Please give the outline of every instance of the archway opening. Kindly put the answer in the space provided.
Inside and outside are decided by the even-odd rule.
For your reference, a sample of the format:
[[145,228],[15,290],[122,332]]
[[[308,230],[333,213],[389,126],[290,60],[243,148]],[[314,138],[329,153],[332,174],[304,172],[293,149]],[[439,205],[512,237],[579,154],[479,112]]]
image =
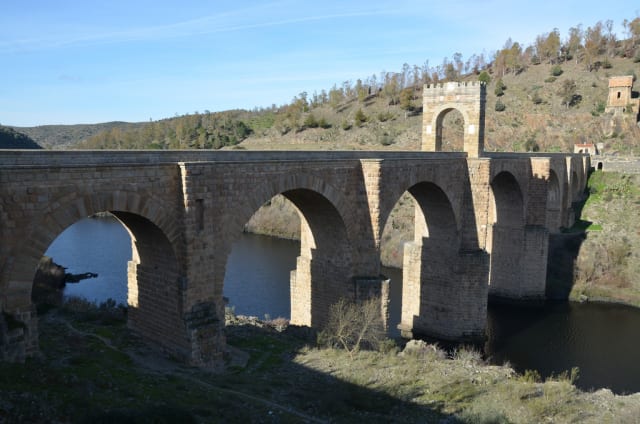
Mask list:
[[438,185],[428,182],[422,182],[411,187],[399,198],[387,219],[381,237],[381,264],[393,266],[383,270],[391,276],[389,325],[391,332],[398,326],[403,334],[410,335],[421,334],[448,337],[446,326],[452,329],[449,314],[435,312],[443,310],[441,302],[447,302],[446,298],[453,299],[456,287],[450,266],[459,248],[456,220],[449,198]]
[[517,297],[519,279],[520,261],[524,239],[524,218],[523,195],[517,180],[511,173],[504,171],[496,175],[491,182],[491,196],[489,216],[492,223],[488,232],[487,247],[490,254],[489,294],[495,297]]
[[34,281],[32,299],[37,303],[48,293],[59,300],[63,298],[76,297],[92,302],[99,303],[112,299],[118,304],[127,304],[127,262],[132,259],[131,238],[127,230],[115,216],[109,213],[100,213],[76,222],[65,229],[49,246],[40,262]]
[[[328,315],[329,307],[343,297],[353,297],[351,253],[344,223],[339,213],[332,203],[322,195],[309,189],[286,190],[269,200],[248,219],[244,227],[246,233],[238,234],[234,241],[226,265],[223,292],[235,314],[247,314],[270,319],[283,318],[297,324],[317,327],[323,324]],[[273,239],[264,235],[298,239],[294,242]],[[256,295],[266,292],[270,294],[261,297]]]
[[[65,295],[77,296],[91,302],[102,303],[110,298],[127,307],[127,325],[151,340],[167,346],[168,334],[182,334],[181,285],[178,262],[172,244],[162,229],[141,215],[123,211],[105,211],[78,221],[69,226],[56,237],[51,228],[44,228],[33,237],[46,240],[48,234],[54,234],[46,252],[54,261],[67,268],[59,279],[49,280],[47,286],[56,290],[53,284],[58,283],[57,291],[65,287]],[[183,337],[168,341],[177,352],[185,347]],[[37,298],[42,291],[37,278],[42,277],[37,275],[32,286],[32,298]]]
[[453,108],[442,111],[436,120],[436,144],[439,148],[440,151],[453,152],[460,152],[464,151],[464,133],[465,121],[461,112],[456,109]]
[[276,195],[257,210],[245,224],[242,232],[233,243],[226,265],[223,285],[223,295],[227,303],[228,312],[237,315],[254,316],[268,321],[281,319],[289,320],[291,316],[290,287],[290,272],[296,268],[296,259],[300,252],[300,232],[301,222],[298,210],[294,204],[281,195]]
[[546,227],[551,232],[558,232],[561,226],[562,200],[560,185],[559,180],[555,172],[551,169],[547,185],[547,195],[546,218]]
[[380,238],[380,252],[381,274],[390,280],[388,313],[389,311],[388,326],[389,335],[393,337],[400,334],[398,327],[401,321],[403,295],[403,271],[404,249],[405,244],[414,241],[415,213],[416,201],[409,191],[405,191],[393,207],[387,219]]

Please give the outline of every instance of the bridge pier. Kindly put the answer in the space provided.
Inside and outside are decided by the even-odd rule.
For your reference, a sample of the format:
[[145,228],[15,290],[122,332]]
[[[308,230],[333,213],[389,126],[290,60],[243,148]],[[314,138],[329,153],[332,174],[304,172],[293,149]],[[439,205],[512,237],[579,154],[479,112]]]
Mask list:
[[428,238],[424,238],[422,243],[412,242],[405,244],[404,251],[402,309],[401,321],[399,328],[403,337],[412,337],[419,335],[458,341],[465,340],[472,341],[484,338],[487,313],[487,280],[489,259],[487,253],[481,250],[471,251],[457,251],[439,243],[430,242]]
[[544,299],[545,295],[547,259],[549,234],[548,230],[544,226],[530,225],[519,228],[498,225],[494,224],[492,228],[492,246],[491,255],[495,256],[491,263],[489,286],[489,295],[495,299],[524,301],[529,300]]
[[12,362],[23,362],[28,357],[32,356],[38,352],[38,323],[35,305],[32,305],[23,310],[12,311],[14,313],[6,312],[0,313],[0,360]]

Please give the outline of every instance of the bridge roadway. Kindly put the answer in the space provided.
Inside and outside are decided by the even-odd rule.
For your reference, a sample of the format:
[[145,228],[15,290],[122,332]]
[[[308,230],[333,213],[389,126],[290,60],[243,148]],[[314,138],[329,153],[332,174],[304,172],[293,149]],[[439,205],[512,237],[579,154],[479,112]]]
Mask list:
[[319,327],[326,321],[330,306],[342,297],[357,301],[378,295],[385,315],[389,289],[380,273],[380,239],[388,216],[402,194],[409,190],[416,203],[415,238],[404,246],[404,261],[401,330],[408,337],[418,333],[453,340],[480,338],[485,332],[487,299],[489,295],[515,299],[540,299],[544,293],[549,233],[573,224],[572,204],[579,200],[586,183],[589,157],[585,155],[545,154],[483,154],[475,159],[464,153],[425,152],[141,151],[1,151],[0,156],[0,359],[21,360],[38,351],[37,315],[31,297],[35,268],[50,244],[67,226],[98,212],[111,211],[131,233],[133,253],[128,266],[129,327],[191,364],[208,367],[220,366],[225,345],[223,287],[226,262],[233,242],[259,207],[279,193],[296,205],[301,217],[301,249],[291,279],[291,323]]

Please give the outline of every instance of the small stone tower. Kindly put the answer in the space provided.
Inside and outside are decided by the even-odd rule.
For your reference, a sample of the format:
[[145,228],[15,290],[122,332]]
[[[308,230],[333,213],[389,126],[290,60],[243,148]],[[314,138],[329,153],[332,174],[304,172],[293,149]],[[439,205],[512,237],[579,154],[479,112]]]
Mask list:
[[605,112],[612,112],[615,116],[628,111],[637,117],[639,110],[639,98],[632,98],[632,94],[633,76],[617,76],[609,79],[609,93]]
[[486,99],[486,87],[484,83],[476,82],[463,83],[457,82],[448,82],[441,85],[425,85],[423,91],[423,112],[422,151],[442,151],[442,126],[444,116],[453,109],[458,110],[464,118],[464,151],[468,153],[468,157],[481,157],[484,147],[484,127]]

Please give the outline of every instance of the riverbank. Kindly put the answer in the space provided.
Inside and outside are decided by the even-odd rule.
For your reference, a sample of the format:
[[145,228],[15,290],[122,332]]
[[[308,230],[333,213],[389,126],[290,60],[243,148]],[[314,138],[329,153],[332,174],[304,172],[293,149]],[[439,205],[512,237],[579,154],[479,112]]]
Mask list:
[[476,352],[461,350],[450,359],[435,346],[416,343],[402,352],[387,345],[386,352],[359,352],[352,359],[346,351],[316,348],[312,335],[296,328],[279,331],[281,323],[265,323],[255,320],[230,320],[226,334],[230,346],[227,371],[219,374],[210,374],[178,363],[147,345],[126,329],[126,311],[112,304],[96,307],[80,301],[73,301],[42,314],[40,319],[41,355],[22,365],[0,363],[0,419],[4,422],[152,422],[363,422],[447,422],[451,423],[610,422],[633,422],[640,414],[640,394],[617,396],[606,390],[584,392],[576,389],[569,374],[540,383],[533,372],[518,376],[509,366],[487,366]]
[[640,175],[603,172],[598,171],[591,174],[588,184],[589,195],[580,213],[580,219],[576,226],[579,231],[584,230],[585,234],[574,263],[574,278],[569,296],[571,300],[582,301],[586,300],[619,303],[640,307],[640,222],[638,214],[640,210]]

